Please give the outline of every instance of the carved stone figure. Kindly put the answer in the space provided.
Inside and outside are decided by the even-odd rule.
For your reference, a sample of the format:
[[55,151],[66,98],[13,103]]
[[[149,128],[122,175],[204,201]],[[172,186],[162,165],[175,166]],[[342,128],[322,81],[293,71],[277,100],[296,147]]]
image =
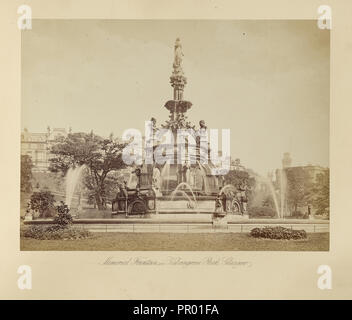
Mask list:
[[222,201],[220,194],[218,194],[215,200],[215,210],[216,214],[218,212],[223,212],[223,208]]
[[182,50],[182,46],[179,38],[177,38],[175,43],[174,52],[175,54],[173,66],[176,72],[176,70],[182,71],[181,66],[183,54]]
[[200,129],[205,129],[206,131],[207,127],[204,120],[200,120],[199,125],[200,125]]
[[185,172],[186,181],[189,185],[191,181],[190,182],[191,178],[190,169],[190,165],[187,161],[185,171]]
[[245,213],[247,210],[247,205],[248,199],[246,193],[246,192],[248,189],[247,183],[244,181],[239,185],[238,189],[240,193],[240,197],[243,210]]
[[189,161],[185,161],[185,162],[182,167],[182,182],[184,182],[189,183],[190,181],[190,166],[188,162]]
[[161,175],[160,171],[156,166],[155,168],[154,166],[153,171],[152,186],[157,190],[159,191],[161,187]]
[[191,167],[190,170],[190,175],[189,173],[190,179],[190,181],[188,182],[191,187],[193,188],[195,187],[196,175],[196,169]]
[[128,198],[127,183],[127,182],[128,181],[124,180],[120,190],[123,195],[124,195],[126,199]]
[[156,130],[156,120],[153,116],[151,119],[153,132]]

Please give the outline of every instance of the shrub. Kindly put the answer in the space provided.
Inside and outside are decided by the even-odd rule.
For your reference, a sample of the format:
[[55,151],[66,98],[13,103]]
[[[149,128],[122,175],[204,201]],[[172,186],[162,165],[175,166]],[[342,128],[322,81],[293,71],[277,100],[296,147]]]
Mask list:
[[43,217],[52,216],[54,211],[54,200],[55,202],[54,195],[49,191],[38,191],[40,192],[35,192],[31,195],[29,204],[29,208],[34,211],[34,212],[39,214],[40,217]]
[[87,230],[73,227],[64,228],[58,225],[47,226],[49,227],[36,226],[32,226],[25,228],[21,230],[21,237],[32,238],[42,240],[72,240],[83,239],[91,237],[91,233]]
[[275,227],[271,227],[255,228],[251,230],[250,235],[253,237],[258,238],[279,239],[284,239],[288,240],[293,239],[306,239],[307,235],[305,231],[303,230],[294,230],[286,228],[279,226]]
[[37,226],[29,226],[31,227],[21,229],[20,235],[22,236],[20,237],[26,237],[38,239],[42,237],[43,237],[44,232],[44,228]]
[[261,217],[265,216],[274,217],[276,216],[276,211],[270,207],[251,207],[248,209],[248,213],[250,217]]
[[48,226],[32,226],[25,228],[21,230],[21,237],[32,238],[42,240],[69,240],[82,239],[90,237],[91,233],[87,230],[82,229],[73,227],[72,224],[73,220],[71,215],[69,213],[69,209],[67,205],[62,201],[60,205],[56,207],[57,211],[57,214],[54,219],[52,225]]
[[67,205],[66,205],[62,200],[60,205],[56,207],[57,211],[57,215],[54,218],[54,224],[62,227],[66,227],[72,224],[73,220],[73,219],[69,212],[70,211]]

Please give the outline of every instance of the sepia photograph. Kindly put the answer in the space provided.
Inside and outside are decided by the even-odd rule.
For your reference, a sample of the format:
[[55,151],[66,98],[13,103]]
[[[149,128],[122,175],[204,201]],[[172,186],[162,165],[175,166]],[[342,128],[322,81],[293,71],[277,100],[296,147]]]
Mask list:
[[89,305],[71,309],[73,317],[111,308],[118,319],[148,318],[187,319],[194,317],[232,319],[242,312],[253,317],[266,315],[262,300],[276,300],[271,313],[281,315],[276,305],[296,317],[301,317],[304,304],[312,300],[323,300],[324,306],[311,308],[316,318],[326,309],[325,300],[351,299],[352,286],[351,202],[352,158],[351,93],[352,21],[349,16],[352,6],[350,0],[296,0],[213,0],[209,1],[127,0],[33,0],[26,2],[12,0],[0,2],[0,32],[2,41],[0,83],[2,155],[1,160],[0,300],[25,300],[25,315],[38,313],[38,305],[31,306],[28,300],[47,300],[58,317],[67,316],[68,309],[59,300],[89,300]]
[[32,19],[32,29],[21,32],[21,128],[20,249],[26,251],[329,251],[330,207],[329,151],[330,91],[330,30],[318,28],[316,20],[176,20]]

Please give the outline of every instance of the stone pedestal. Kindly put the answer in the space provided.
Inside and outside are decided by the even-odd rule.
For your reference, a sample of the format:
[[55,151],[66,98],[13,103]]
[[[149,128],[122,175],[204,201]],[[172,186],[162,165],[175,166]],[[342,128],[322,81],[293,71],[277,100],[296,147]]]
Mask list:
[[226,229],[228,228],[228,224],[227,219],[223,218],[217,218],[219,217],[215,218],[215,216],[212,220],[213,228],[220,229]]
[[238,222],[242,221],[247,220],[249,219],[249,215],[247,214],[231,214],[227,215],[227,217],[228,221],[233,222]]

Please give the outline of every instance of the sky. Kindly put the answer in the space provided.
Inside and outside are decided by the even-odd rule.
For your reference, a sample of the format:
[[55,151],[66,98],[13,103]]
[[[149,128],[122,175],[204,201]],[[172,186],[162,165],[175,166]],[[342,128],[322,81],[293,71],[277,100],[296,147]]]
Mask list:
[[184,92],[184,99],[192,102],[193,106],[187,113],[190,121],[198,126],[199,120],[204,119],[209,129],[231,129],[231,155],[235,158],[240,158],[243,165],[263,175],[270,171],[280,167],[283,153],[290,152],[293,166],[311,164],[329,167],[330,31],[318,29],[316,20],[226,20],[32,20],[32,30],[22,31],[22,102],[21,127],[33,132],[46,132],[46,128],[72,128],[72,132],[93,132],[103,136],[121,136],[124,130],[134,128],[144,131],[144,122],[155,116],[158,126],[168,120],[168,111],[164,107],[165,102],[173,98],[173,90],[170,85],[175,39],[180,37],[183,48],[183,69],[188,82]]

